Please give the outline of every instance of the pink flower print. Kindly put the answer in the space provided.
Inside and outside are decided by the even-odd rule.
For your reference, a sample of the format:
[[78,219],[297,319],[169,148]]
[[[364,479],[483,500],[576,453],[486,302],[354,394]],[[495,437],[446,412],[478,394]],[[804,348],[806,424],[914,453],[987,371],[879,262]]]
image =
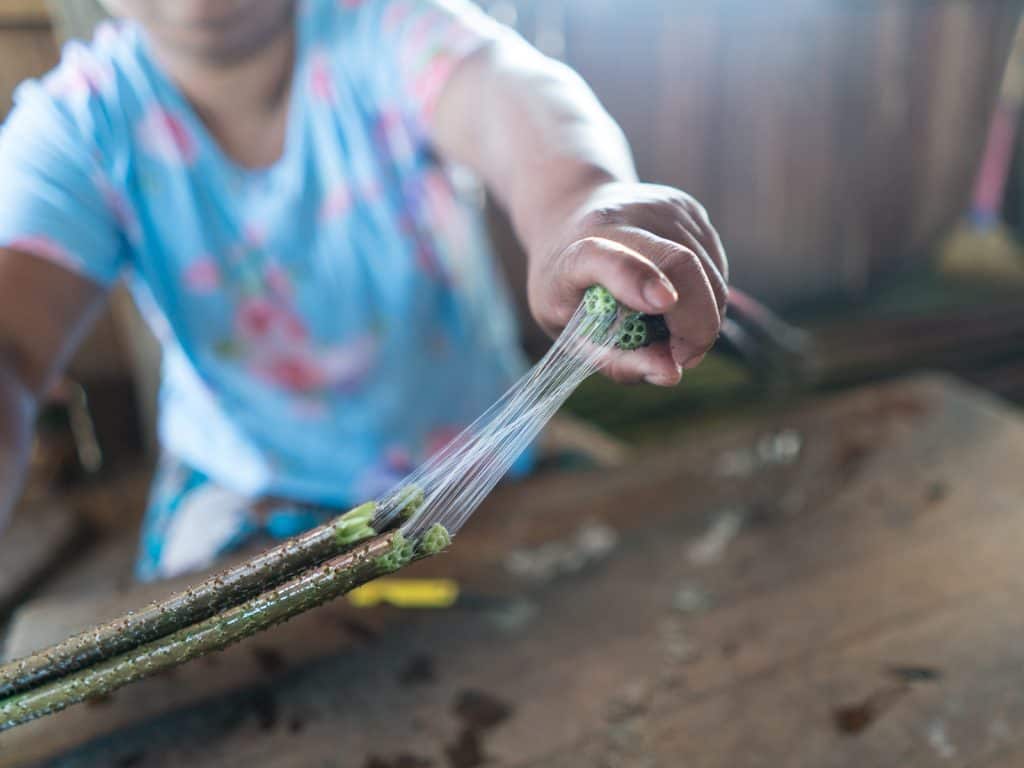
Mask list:
[[158,106],[153,106],[146,113],[136,127],[136,137],[143,149],[152,155],[170,164],[189,165],[196,159],[198,148],[195,140],[182,119],[171,111]]
[[220,268],[214,259],[208,255],[204,255],[192,261],[186,269],[184,275],[185,284],[188,290],[196,294],[211,294],[219,289],[221,283]]
[[261,340],[269,335],[272,326],[276,315],[276,309],[272,303],[262,298],[245,299],[240,305],[236,317],[236,322],[241,335],[248,340]]
[[307,341],[309,334],[305,324],[298,315],[293,312],[286,310],[282,310],[277,317],[276,330],[280,339],[285,343],[301,343]]
[[83,264],[81,260],[72,254],[58,242],[48,237],[41,235],[29,235],[17,238],[7,243],[6,247],[12,250],[22,252],[43,259],[63,268],[79,273],[82,271]]
[[307,393],[322,389],[325,383],[324,371],[320,367],[306,352],[289,353],[285,352],[271,359],[268,363],[260,372],[273,383],[290,391],[302,393]]
[[274,294],[278,297],[284,299],[290,298],[293,292],[293,287],[291,279],[286,269],[279,264],[275,263],[270,263],[266,268],[264,274],[264,278],[267,285]]
[[293,312],[274,303],[263,297],[254,297],[243,300],[240,304],[236,314],[236,326],[241,337],[247,341],[265,346],[286,347],[305,342],[308,338],[308,331],[300,318]]
[[351,189],[345,182],[338,182],[327,193],[320,207],[319,218],[323,221],[327,221],[341,217],[351,208],[353,201]]
[[[348,344],[318,349],[299,343],[288,345],[279,345],[257,350],[252,366],[257,376],[289,391],[307,394],[324,391],[345,391],[353,389],[364,381],[373,364],[376,345],[369,336]],[[261,318],[261,331],[267,333],[273,321],[266,322],[266,318]]]
[[351,10],[357,8],[363,4],[365,0],[339,0],[339,4],[342,8]]
[[327,53],[323,51],[317,51],[311,55],[309,74],[309,85],[311,94],[314,100],[326,103],[333,103],[335,99],[335,89],[334,78]]

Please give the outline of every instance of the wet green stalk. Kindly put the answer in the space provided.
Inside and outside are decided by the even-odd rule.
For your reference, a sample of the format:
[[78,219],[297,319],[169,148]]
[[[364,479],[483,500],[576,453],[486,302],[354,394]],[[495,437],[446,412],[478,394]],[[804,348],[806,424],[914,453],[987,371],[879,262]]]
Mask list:
[[31,655],[0,666],[0,697],[11,696],[110,658],[196,623],[285,581],[301,571],[338,555],[356,543],[377,535],[371,524],[377,505],[371,502],[354,509],[326,524],[281,544],[244,563],[226,570],[163,601],[153,603],[140,611],[127,614]]
[[0,732],[87,699],[107,694],[129,683],[217,650],[304,612],[390,571],[396,563],[404,564],[426,553],[421,549],[413,557],[411,543],[396,531],[362,544],[350,551],[306,571],[300,575],[219,614],[77,672],[0,701]]
[[440,523],[436,523],[427,530],[418,543],[418,551],[425,556],[430,556],[439,553],[448,547],[451,542],[451,536],[448,530]]
[[615,346],[628,352],[646,347],[654,343],[668,339],[670,335],[663,316],[649,315],[629,310],[621,305],[607,289],[600,285],[593,285],[584,293],[583,304],[593,326],[590,336],[597,342],[605,342],[615,320],[621,310],[623,314],[621,323],[616,330]]

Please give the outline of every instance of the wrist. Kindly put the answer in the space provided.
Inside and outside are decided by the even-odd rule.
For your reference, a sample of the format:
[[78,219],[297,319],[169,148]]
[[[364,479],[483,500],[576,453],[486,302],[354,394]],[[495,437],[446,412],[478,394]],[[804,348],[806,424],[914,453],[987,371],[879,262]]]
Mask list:
[[565,242],[567,230],[572,231],[577,220],[594,205],[594,201],[604,189],[627,181],[600,167],[591,166],[581,170],[569,181],[562,184],[548,196],[538,196],[538,211],[533,225],[523,239],[525,248],[531,265],[545,261],[570,244]]

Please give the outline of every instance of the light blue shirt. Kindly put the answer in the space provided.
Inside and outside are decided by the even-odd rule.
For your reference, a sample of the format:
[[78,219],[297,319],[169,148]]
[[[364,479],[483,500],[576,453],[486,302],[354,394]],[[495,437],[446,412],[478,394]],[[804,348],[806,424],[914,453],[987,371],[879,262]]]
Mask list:
[[309,0],[298,5],[296,62],[284,153],[273,166],[255,171],[241,168],[223,153],[173,82],[156,65],[143,31],[132,23],[106,23],[90,44],[70,43],[53,73],[19,87],[14,110],[0,132],[0,245],[53,261],[105,286],[123,274],[164,348],[159,431],[164,450],[238,493],[280,495],[329,505],[378,495],[487,408],[522,370],[513,316],[487,247],[479,215],[430,149],[426,131],[439,91],[458,62],[504,30],[464,0]]

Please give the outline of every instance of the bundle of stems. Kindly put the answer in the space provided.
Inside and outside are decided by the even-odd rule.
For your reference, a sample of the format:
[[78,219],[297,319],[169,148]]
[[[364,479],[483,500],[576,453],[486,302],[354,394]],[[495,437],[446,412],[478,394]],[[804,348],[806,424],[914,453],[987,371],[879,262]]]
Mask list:
[[228,607],[239,603],[284,581],[304,569],[340,554],[353,544],[376,535],[370,524],[376,511],[376,505],[372,502],[358,507],[326,524],[276,546],[245,562],[217,574],[162,601],[155,602],[137,612],[128,613],[31,655],[0,666],[0,698],[12,695],[104,660],[205,619]]
[[121,652],[62,676],[45,675],[46,682],[0,700],[0,732],[90,698],[107,694],[126,684],[217,650],[315,607],[379,576],[404,566],[413,560],[435,554],[448,544],[447,536],[437,536],[417,548],[397,530],[364,542],[345,553],[309,568],[271,588],[207,618]]
[[[199,632],[208,623],[214,628],[231,611],[249,605],[247,627],[252,633],[306,608],[297,599],[313,590],[327,599],[348,590],[374,570],[353,556],[367,549],[363,547],[345,555],[354,545],[378,537],[373,525],[378,506],[373,502],[357,507],[327,523],[167,598],[88,630],[35,653],[0,666],[0,731],[41,714],[28,702],[55,695],[71,703],[99,692],[92,687],[110,685],[109,672],[99,674],[99,665],[112,659],[125,665],[143,649],[178,648],[157,653],[155,662],[131,663],[141,674],[168,658],[173,665],[246,636],[232,632]],[[369,552],[391,543],[395,533],[375,540]],[[265,603],[280,594],[286,597],[276,609]],[[122,671],[113,677],[121,685],[128,681]],[[78,698],[57,691],[83,690]],[[82,680],[98,681],[83,685]]]

